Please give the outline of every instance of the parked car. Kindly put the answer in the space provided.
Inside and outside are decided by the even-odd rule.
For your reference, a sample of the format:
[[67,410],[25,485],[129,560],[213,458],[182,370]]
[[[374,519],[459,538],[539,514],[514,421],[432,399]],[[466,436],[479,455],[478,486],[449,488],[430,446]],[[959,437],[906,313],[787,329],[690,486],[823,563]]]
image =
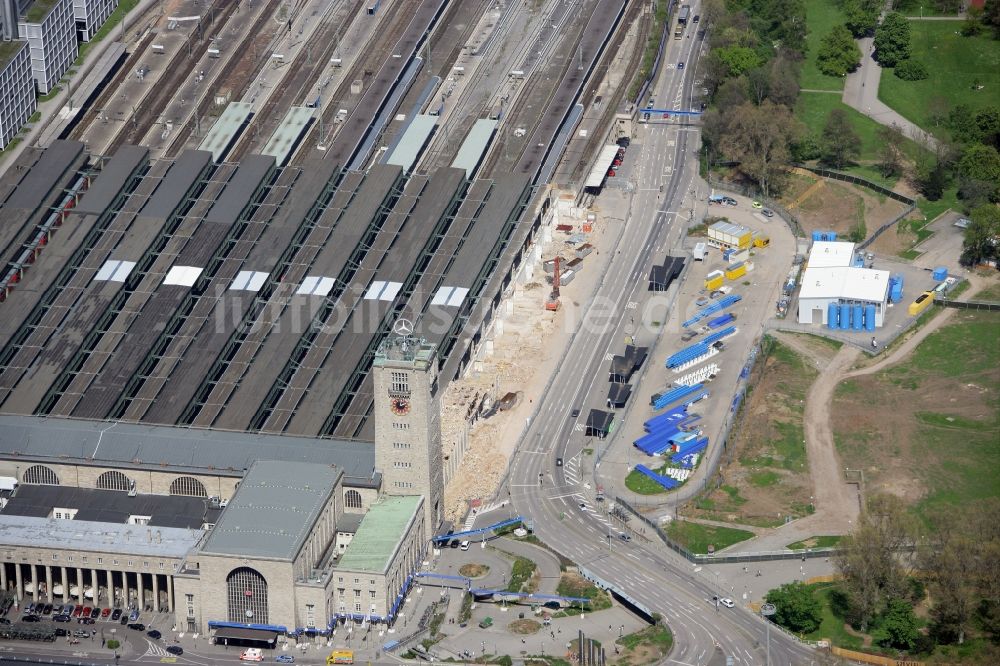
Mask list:
[[90,607],[83,607],[80,614],[82,618],[89,618],[93,609]]
[[124,626],[124,625],[128,624],[129,619],[127,615],[123,614],[120,619],[120,624]]
[[62,636],[67,636],[69,632],[65,629],[60,627],[56,627],[54,631],[55,636],[64,637]]
[[608,177],[614,177],[616,176],[616,172],[614,168],[610,169],[609,170],[607,174]]
[[96,621],[94,617],[91,617],[87,618],[80,618],[79,622],[86,625],[90,625],[95,624]]
[[146,635],[150,638],[155,639],[159,639],[163,636],[160,631],[154,629],[147,631]]
[[171,645],[166,647],[166,651],[171,654],[179,656],[183,654],[183,650],[180,646],[176,645]]
[[767,208],[763,208],[760,213],[766,217],[770,218],[774,216],[774,212],[771,209]]
[[292,655],[282,654],[276,657],[275,661],[279,663],[290,664],[294,663],[294,658]]
[[130,629],[138,631],[145,631],[146,628],[144,624],[140,623],[130,623],[126,626]]
[[73,636],[77,638],[87,638],[91,635],[89,631],[81,630],[77,630],[73,632]]
[[41,620],[40,616],[32,614],[27,614],[29,615],[24,615],[21,619],[22,622],[31,623],[38,622]]
[[0,625],[9,625],[12,623],[9,619],[4,617],[0,617]]
[[734,207],[738,206],[738,202],[734,199],[730,197],[723,197],[722,203],[727,206]]
[[61,623],[71,622],[71,616],[64,614],[60,614],[53,617],[53,621]]
[[460,550],[464,551],[468,551],[470,547],[470,541],[468,540],[462,540],[460,547]]
[[115,608],[112,613],[111,618],[113,621],[117,621],[121,617],[122,611],[121,609],[119,609]]
[[699,23],[700,21],[700,15],[695,14],[692,20],[693,23]]
[[45,604],[42,610],[42,614],[45,615],[51,614],[51,613],[53,609],[53,605],[51,604]]
[[762,209],[763,207],[762,203],[758,200],[753,200],[752,203],[752,207],[755,209]]

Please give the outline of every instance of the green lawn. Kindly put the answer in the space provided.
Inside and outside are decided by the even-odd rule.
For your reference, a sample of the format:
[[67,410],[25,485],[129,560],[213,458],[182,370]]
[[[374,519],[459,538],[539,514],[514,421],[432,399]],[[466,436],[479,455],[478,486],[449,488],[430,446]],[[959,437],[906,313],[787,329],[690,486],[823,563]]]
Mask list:
[[[878,123],[843,103],[839,96],[823,93],[812,93],[802,92],[796,105],[795,114],[812,135],[820,136],[830,111],[840,108],[844,110],[862,141],[862,146],[859,160],[863,162],[874,162],[877,158],[877,149],[878,145],[877,132],[880,126]],[[906,138],[904,151],[910,156],[923,149],[910,140]],[[878,174],[871,168],[860,174],[869,178]]]
[[527,558],[517,556],[514,560],[511,577],[506,590],[513,592],[520,592],[533,575],[536,569],[535,563]]
[[791,550],[802,550],[814,548],[829,548],[838,545],[843,536],[836,535],[823,535],[821,536],[816,536],[789,544],[786,547]]
[[672,644],[672,635],[668,627],[661,624],[657,624],[643,629],[637,632],[618,638],[615,642],[627,650],[631,650],[641,645],[654,645],[660,648],[664,654],[669,651]]
[[817,67],[816,58],[822,40],[835,26],[844,22],[843,14],[835,2],[828,0],[806,0],[805,5],[808,34],[806,39],[807,51],[802,67],[800,82],[802,88],[821,90],[833,90],[842,91],[844,86],[844,78],[833,77],[822,74]]
[[[994,40],[991,36],[965,37],[959,34],[964,21],[911,21],[913,56],[927,67],[930,75],[927,80],[910,82],[901,80],[889,70],[883,71],[879,92],[880,99],[908,119],[928,130],[934,129],[930,117],[928,101],[936,97],[945,97],[952,106],[966,104],[975,109],[1000,102],[1000,40]],[[974,90],[973,85],[977,82],[985,87],[981,90]]]
[[863,644],[862,638],[846,632],[844,619],[835,615],[832,609],[831,594],[835,594],[837,590],[837,583],[820,583],[808,586],[813,590],[814,596],[821,601],[822,620],[819,629],[811,634],[808,634],[804,637],[810,640],[830,639],[834,645],[848,649],[860,649]]
[[[638,471],[634,469],[625,477],[625,484],[628,489],[638,494],[645,495],[652,495],[665,493],[668,490],[652,479]],[[654,467],[647,465],[653,471],[664,476],[666,471],[672,465],[664,464],[659,467]]]
[[751,532],[738,529],[704,525],[685,521],[675,520],[670,523],[667,533],[670,538],[683,545],[694,554],[708,554],[708,545],[713,545],[716,552],[732,545],[750,539],[755,535]]
[[[931,0],[895,0],[893,3],[893,10],[901,13],[907,16],[921,17],[938,16],[943,16],[947,13],[938,9]],[[955,12],[950,12],[946,15],[955,16]]]

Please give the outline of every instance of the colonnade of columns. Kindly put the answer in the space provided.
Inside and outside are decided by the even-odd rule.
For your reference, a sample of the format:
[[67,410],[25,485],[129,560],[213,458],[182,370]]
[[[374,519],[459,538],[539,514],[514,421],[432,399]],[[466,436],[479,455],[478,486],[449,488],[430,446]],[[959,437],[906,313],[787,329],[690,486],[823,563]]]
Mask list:
[[[172,575],[163,573],[118,571],[104,568],[104,585],[101,584],[100,570],[92,568],[57,566],[24,562],[0,562],[0,589],[12,592],[19,602],[27,597],[34,601],[44,601],[48,603],[74,603],[104,607],[128,608],[133,605],[143,611],[148,607],[173,613],[174,607]],[[71,595],[71,577],[76,592]],[[56,595],[57,586],[62,589]]]

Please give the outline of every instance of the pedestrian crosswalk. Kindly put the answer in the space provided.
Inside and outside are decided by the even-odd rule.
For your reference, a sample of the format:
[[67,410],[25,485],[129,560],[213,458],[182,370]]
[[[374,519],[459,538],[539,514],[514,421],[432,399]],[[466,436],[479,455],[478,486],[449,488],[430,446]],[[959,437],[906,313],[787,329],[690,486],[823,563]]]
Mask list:
[[563,468],[566,481],[572,485],[578,485],[580,482],[580,456],[576,456],[567,460]]
[[165,657],[169,655],[165,649],[159,645],[148,640],[146,640],[148,647],[146,651],[143,656],[156,657]]

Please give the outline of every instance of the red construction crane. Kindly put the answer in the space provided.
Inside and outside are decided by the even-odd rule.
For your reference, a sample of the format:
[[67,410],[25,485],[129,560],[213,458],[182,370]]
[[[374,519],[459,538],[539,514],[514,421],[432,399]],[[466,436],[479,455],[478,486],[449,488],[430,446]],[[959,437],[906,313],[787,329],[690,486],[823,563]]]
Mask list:
[[557,311],[560,306],[560,282],[561,278],[560,271],[560,257],[557,256],[554,260],[554,265],[552,283],[553,287],[545,304],[545,309],[551,311]]

